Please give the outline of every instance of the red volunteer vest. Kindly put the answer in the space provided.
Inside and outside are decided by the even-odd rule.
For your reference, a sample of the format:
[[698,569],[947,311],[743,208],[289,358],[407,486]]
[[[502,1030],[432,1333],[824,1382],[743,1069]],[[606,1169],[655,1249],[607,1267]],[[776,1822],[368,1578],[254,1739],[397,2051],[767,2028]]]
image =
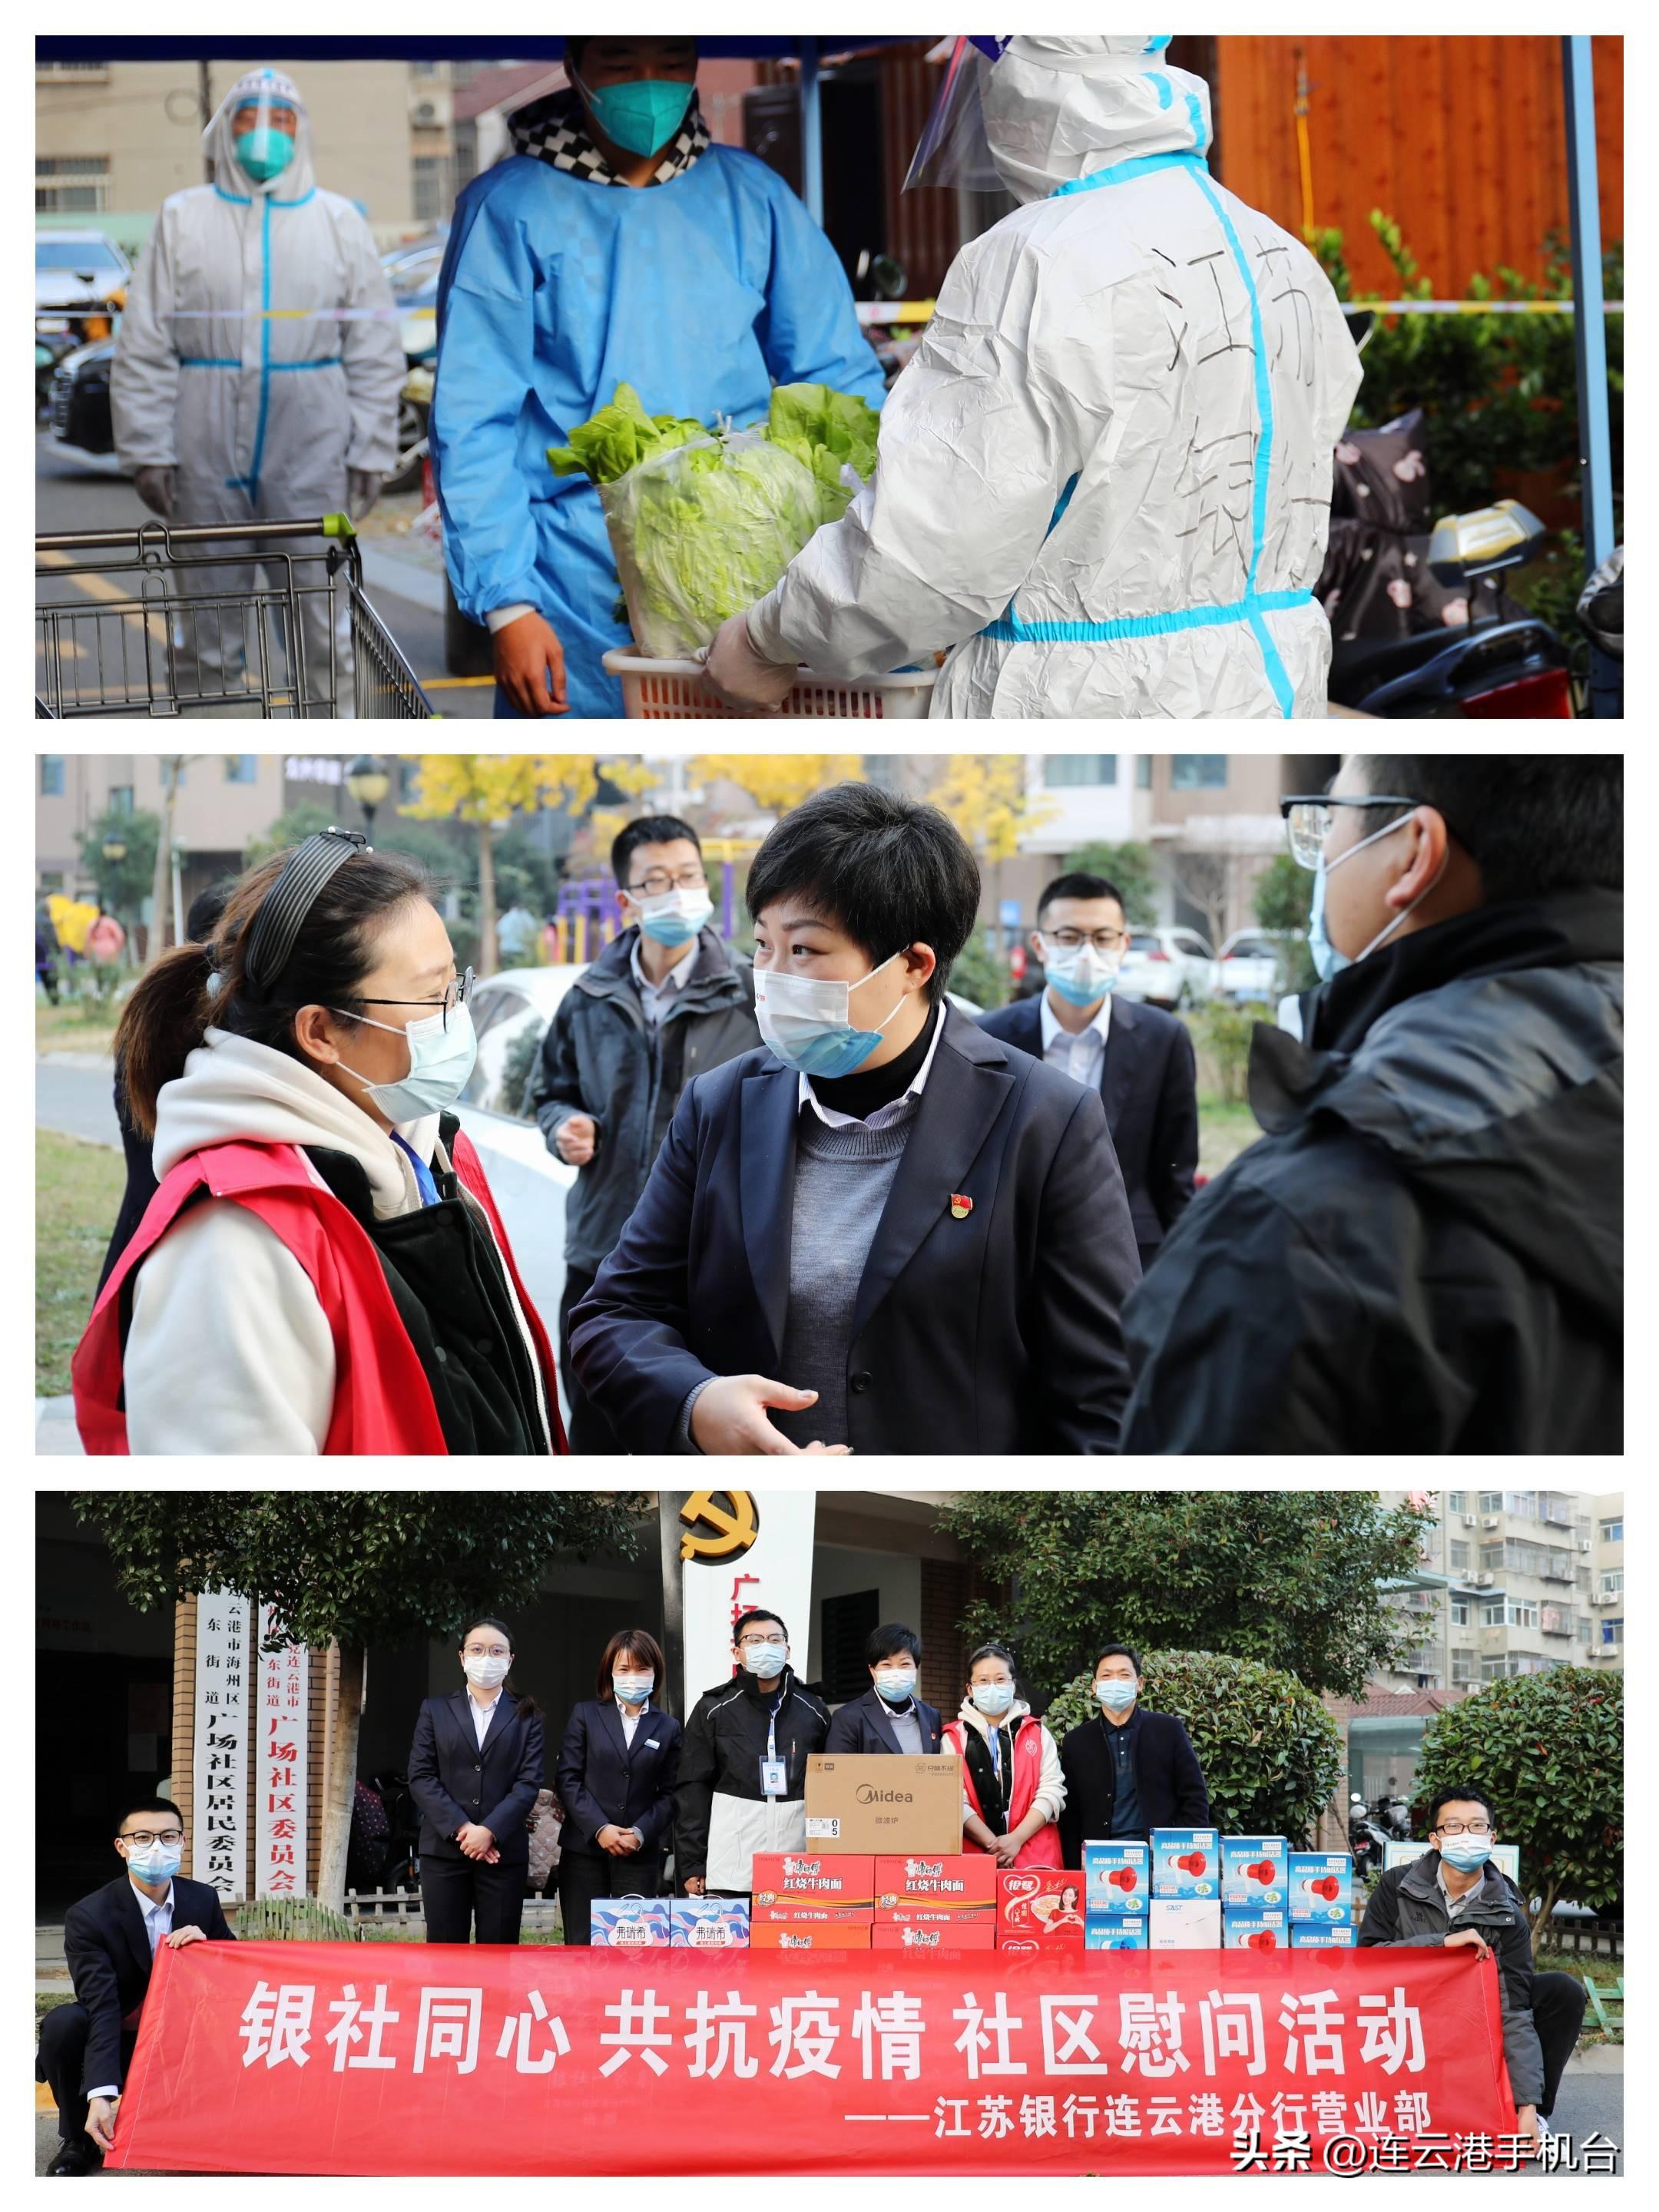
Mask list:
[[[1018,1826],[1032,1808],[1039,1784],[1042,1762],[1042,1726],[1034,1718],[1018,1729],[1014,1744],[1012,1783],[1007,1824],[1010,1830]],[[1016,1866],[1060,1868],[1064,1863],[1057,1824],[1049,1820],[1021,1849],[1015,1862]],[[942,1729],[942,1738],[962,1759],[964,1792],[975,1814],[984,1819],[971,1770],[964,1756],[967,1723],[957,1717]],[[984,1849],[965,1832],[962,1842],[964,1852],[980,1852]]]
[[[336,1395],[324,1451],[328,1455],[390,1453],[444,1455],[447,1449],[428,1382],[399,1317],[372,1239],[345,1206],[316,1180],[297,1148],[248,1142],[216,1146],[184,1160],[164,1178],[131,1242],[105,1285],[70,1364],[77,1427],[88,1453],[126,1455],[130,1448],[122,1404],[121,1289],[199,1189],[242,1205],[264,1222],[305,1269],[330,1326],[336,1357]],[[540,1370],[556,1452],[568,1450],[557,1401],[555,1354],[520,1278],[476,1150],[459,1130],[451,1153],[456,1175],[485,1213],[523,1313]]]

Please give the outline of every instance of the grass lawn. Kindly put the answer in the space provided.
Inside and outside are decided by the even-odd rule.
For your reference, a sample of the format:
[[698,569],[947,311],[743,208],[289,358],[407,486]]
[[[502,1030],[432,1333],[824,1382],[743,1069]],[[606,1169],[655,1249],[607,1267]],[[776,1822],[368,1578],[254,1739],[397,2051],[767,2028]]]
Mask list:
[[1200,1091],[1198,1098],[1200,1125],[1200,1172],[1212,1179],[1261,1135],[1261,1128],[1247,1103],[1224,1101],[1216,1094]]
[[55,1005],[38,998],[34,1012],[37,1053],[72,1052],[107,1053],[114,1037],[118,1010],[107,1003],[94,1000],[74,1000]]
[[122,1152],[39,1128],[35,1133],[36,1198],[36,1394],[44,1396],[67,1395],[70,1389],[69,1362],[91,1310],[99,1273],[125,1188],[125,1163]]

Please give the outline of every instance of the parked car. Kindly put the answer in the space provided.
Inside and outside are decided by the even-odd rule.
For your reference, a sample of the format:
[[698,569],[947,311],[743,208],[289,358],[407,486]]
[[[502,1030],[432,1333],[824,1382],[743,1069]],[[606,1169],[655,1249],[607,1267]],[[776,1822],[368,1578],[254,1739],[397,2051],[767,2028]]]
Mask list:
[[114,446],[110,402],[110,374],[115,351],[114,340],[107,338],[69,350],[58,358],[49,381],[48,416],[52,436],[82,451],[97,455],[112,452]]
[[64,330],[89,317],[106,320],[123,306],[132,266],[115,243],[97,231],[37,230],[35,246],[36,315],[38,330]]
[[1132,930],[1116,987],[1119,994],[1172,1011],[1202,1003],[1214,994],[1217,986],[1217,962],[1212,948],[1196,932],[1182,927]]
[[1222,946],[1218,959],[1218,991],[1222,997],[1238,1002],[1268,1002],[1279,994],[1283,946],[1286,941],[1282,934],[1255,928],[1235,932]]

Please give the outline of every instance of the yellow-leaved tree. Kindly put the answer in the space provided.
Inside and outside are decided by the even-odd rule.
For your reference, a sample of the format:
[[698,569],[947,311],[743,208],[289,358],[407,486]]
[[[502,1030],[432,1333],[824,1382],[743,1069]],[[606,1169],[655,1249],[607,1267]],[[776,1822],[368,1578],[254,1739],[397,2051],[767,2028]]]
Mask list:
[[695,781],[706,786],[715,781],[729,781],[745,793],[761,811],[784,814],[816,793],[842,781],[866,781],[862,757],[855,755],[763,754],[700,755],[690,761],[689,772]]
[[556,808],[580,816],[592,803],[599,786],[592,757],[527,756],[495,757],[439,754],[419,757],[419,796],[398,811],[416,819],[461,821],[477,825],[478,836],[479,897],[479,969],[488,975],[498,966],[494,862],[494,836],[517,813]]
[[953,821],[990,875],[994,906],[1000,908],[1001,863],[1018,854],[1021,837],[1052,818],[1056,808],[1042,793],[1028,788],[1026,757],[970,754],[945,757],[926,796]]

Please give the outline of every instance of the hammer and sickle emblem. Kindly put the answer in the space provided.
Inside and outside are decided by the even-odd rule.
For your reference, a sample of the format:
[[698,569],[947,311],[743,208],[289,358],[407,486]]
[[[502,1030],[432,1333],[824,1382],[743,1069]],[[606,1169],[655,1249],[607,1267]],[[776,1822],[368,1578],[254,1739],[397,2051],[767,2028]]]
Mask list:
[[758,1513],[754,1496],[747,1492],[692,1492],[681,1510],[680,1518],[689,1531],[682,1537],[681,1560],[717,1561],[739,1557],[751,1547],[758,1534]]

